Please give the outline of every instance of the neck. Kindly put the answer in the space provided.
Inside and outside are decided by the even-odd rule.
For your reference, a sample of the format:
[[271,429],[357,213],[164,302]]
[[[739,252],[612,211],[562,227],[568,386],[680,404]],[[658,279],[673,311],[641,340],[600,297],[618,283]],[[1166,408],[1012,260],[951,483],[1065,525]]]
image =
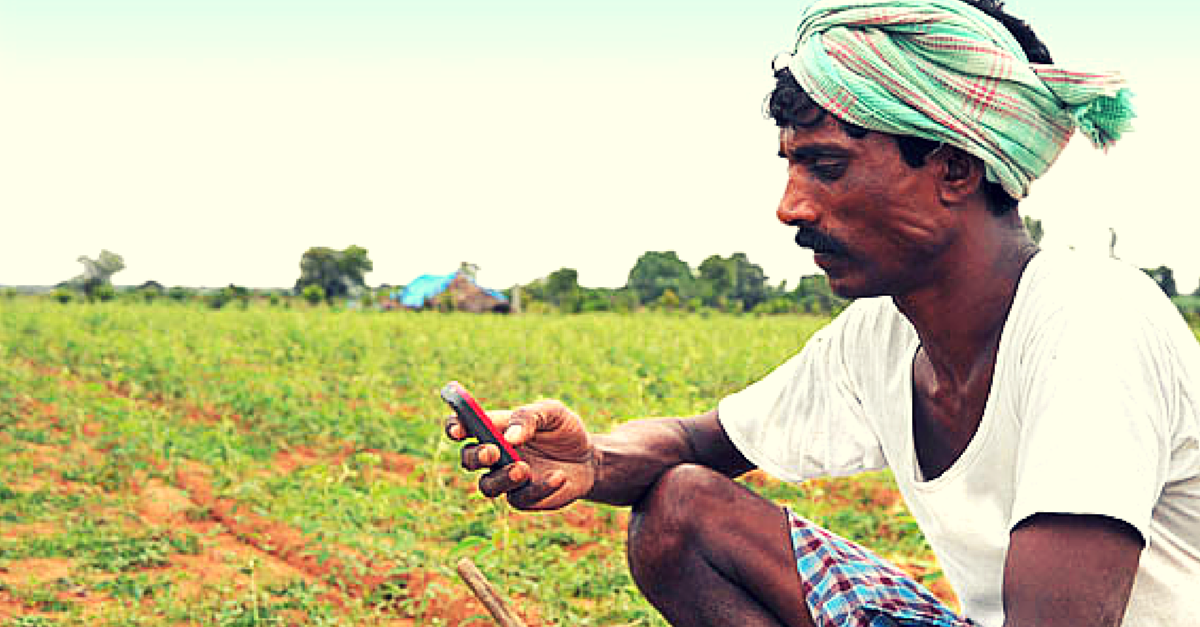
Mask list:
[[921,340],[922,348],[934,369],[954,380],[966,381],[980,363],[990,363],[1015,296],[1021,273],[1039,248],[1028,237],[1015,213],[1007,218],[993,221],[994,227],[976,237],[966,237],[959,246],[941,259],[938,280],[907,293],[894,296],[895,304],[914,326]]

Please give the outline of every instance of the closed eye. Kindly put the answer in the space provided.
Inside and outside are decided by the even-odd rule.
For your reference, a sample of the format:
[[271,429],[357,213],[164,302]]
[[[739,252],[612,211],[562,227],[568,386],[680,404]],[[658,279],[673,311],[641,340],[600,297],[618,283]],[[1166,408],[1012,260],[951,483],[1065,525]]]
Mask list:
[[820,180],[827,182],[835,181],[844,175],[850,161],[844,150],[820,146],[804,146],[789,152],[781,150],[779,156],[788,160],[790,165],[799,165],[807,170]]
[[841,159],[826,159],[815,159],[804,166],[817,177],[824,181],[834,181],[840,178],[845,174],[847,166],[846,162]]

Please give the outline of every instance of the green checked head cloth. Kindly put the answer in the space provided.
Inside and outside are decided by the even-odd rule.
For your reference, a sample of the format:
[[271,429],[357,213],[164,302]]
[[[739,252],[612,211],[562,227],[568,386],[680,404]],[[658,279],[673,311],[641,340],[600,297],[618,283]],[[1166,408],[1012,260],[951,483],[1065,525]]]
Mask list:
[[1018,43],[1001,23],[961,0],[819,0],[807,8],[800,23],[795,51],[785,62],[801,86],[818,105],[840,119],[875,131],[920,137],[953,145],[985,161],[988,180],[999,183],[1013,198],[1025,198],[1031,182],[1045,172],[1064,149],[1074,129],[1079,128],[1096,147],[1107,148],[1127,130],[1134,115],[1129,92],[1119,74],[1074,72],[1054,66],[1030,63]]

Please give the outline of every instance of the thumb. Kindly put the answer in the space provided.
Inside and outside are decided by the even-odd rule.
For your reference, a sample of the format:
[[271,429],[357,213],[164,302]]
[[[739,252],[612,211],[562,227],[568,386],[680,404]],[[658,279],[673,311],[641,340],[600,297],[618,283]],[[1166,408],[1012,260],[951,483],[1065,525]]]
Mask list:
[[[519,415],[524,407],[516,410],[494,410],[488,411],[488,416],[497,432],[501,433],[508,442],[513,445],[525,444],[536,430],[536,419],[531,420],[527,417],[523,417]],[[529,428],[524,427],[528,424]]]
[[563,423],[564,413],[568,411],[561,402],[552,400],[543,400],[513,410],[508,418],[506,427],[497,427],[503,430],[506,440],[515,445],[522,445],[533,439],[537,431],[552,431]]
[[496,425],[502,430],[505,438],[511,445],[522,445],[529,441],[537,431],[540,422],[539,413],[536,406],[524,406],[508,413],[505,426]]

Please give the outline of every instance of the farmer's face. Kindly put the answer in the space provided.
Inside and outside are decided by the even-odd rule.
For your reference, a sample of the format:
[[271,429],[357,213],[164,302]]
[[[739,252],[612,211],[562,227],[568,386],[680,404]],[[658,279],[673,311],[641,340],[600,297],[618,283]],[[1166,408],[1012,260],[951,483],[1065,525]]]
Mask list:
[[788,128],[780,131],[780,154],[788,163],[788,181],[776,215],[782,223],[798,227],[797,244],[815,250],[815,262],[828,276],[832,290],[845,298],[903,294],[929,279],[934,260],[946,249],[956,234],[954,214],[939,201],[937,182],[938,168],[931,164],[915,169],[903,162],[894,138],[873,131],[861,138],[852,138],[830,114],[812,128]]

